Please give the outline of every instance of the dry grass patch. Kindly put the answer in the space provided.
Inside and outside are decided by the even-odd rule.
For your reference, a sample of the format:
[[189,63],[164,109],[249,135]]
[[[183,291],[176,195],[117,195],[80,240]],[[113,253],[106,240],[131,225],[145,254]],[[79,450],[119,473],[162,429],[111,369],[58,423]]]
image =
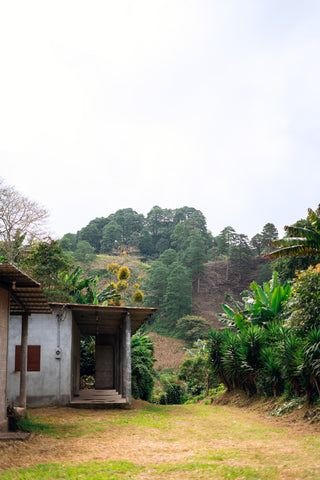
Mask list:
[[282,418],[276,419],[259,410],[229,405],[199,405],[163,406],[151,405],[141,401],[135,401],[130,411],[75,410],[67,408],[30,409],[29,416],[36,422],[42,422],[52,427],[49,433],[33,433],[30,440],[26,442],[9,443],[0,445],[0,479],[77,478],[115,478],[148,479],[152,478],[207,479],[320,479],[320,469],[318,453],[320,444],[320,425],[311,425],[298,419],[289,424]]
[[176,372],[186,357],[188,359],[188,353],[182,349],[186,346],[186,343],[182,340],[167,337],[158,334],[154,332],[148,332],[148,336],[151,337],[154,343],[154,355],[157,360],[155,364],[155,369],[160,369],[173,368]]

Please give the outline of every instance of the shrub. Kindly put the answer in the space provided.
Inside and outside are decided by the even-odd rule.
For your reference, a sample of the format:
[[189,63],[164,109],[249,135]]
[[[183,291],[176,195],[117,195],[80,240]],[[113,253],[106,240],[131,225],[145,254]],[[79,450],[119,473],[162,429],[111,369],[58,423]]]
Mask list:
[[[184,381],[186,385],[187,393],[190,397],[206,393],[208,387],[207,382],[207,377],[206,358],[199,356],[195,356],[187,359],[181,364],[178,375],[180,380]],[[210,379],[212,383],[214,380],[214,376],[212,375]],[[209,385],[210,388],[210,382]]]
[[114,262],[107,265],[107,271],[113,274],[116,274],[117,276],[119,268],[119,264],[118,264]]
[[119,268],[118,274],[118,278],[120,281],[123,280],[128,280],[130,276],[130,271],[128,267],[124,266],[123,266]]
[[167,383],[169,384],[165,385],[166,404],[174,405],[175,404],[180,404],[184,403],[184,400],[183,393],[181,385],[174,383]]
[[307,270],[298,273],[297,277],[293,282],[291,294],[287,305],[286,312],[290,314],[288,321],[289,325],[301,331],[306,331],[311,328],[320,326],[320,263],[314,267],[310,266]]
[[117,292],[121,292],[127,289],[128,287],[128,282],[125,280],[121,280],[117,282],[116,287]]
[[179,379],[173,368],[164,369],[163,374],[156,374],[157,377],[162,387],[157,389],[157,393],[154,398],[154,402],[162,404],[181,404],[185,402],[184,388]]
[[[132,396],[137,399],[137,398],[141,398],[142,400],[151,401],[154,384],[154,380],[150,366],[145,363],[146,357],[145,352],[140,351],[140,352],[134,351],[132,358]],[[147,357],[147,363],[149,359]]]
[[191,344],[199,338],[205,338],[208,334],[210,332],[211,328],[210,324],[203,318],[198,316],[188,315],[181,318],[177,321],[177,337],[185,340]]
[[132,297],[134,302],[138,303],[142,303],[144,299],[144,298],[143,294],[141,290],[138,290],[134,292],[133,297]]
[[154,356],[154,346],[151,338],[144,334],[143,330],[140,330],[134,334],[131,340],[132,382],[132,396],[135,398],[141,398],[142,400],[151,401],[154,384],[153,367],[155,361]]

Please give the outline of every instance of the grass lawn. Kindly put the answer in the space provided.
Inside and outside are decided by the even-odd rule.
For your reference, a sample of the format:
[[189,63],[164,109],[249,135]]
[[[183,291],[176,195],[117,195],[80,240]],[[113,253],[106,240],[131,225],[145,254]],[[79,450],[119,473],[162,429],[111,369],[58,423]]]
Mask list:
[[320,478],[319,449],[320,445],[319,424],[311,425],[301,420],[270,417],[267,413],[230,405],[203,405],[157,406],[134,400],[132,410],[79,410],[67,408],[30,409],[28,414],[33,432],[30,439],[25,442],[0,443],[0,479],[125,479],[277,479],[304,480]]

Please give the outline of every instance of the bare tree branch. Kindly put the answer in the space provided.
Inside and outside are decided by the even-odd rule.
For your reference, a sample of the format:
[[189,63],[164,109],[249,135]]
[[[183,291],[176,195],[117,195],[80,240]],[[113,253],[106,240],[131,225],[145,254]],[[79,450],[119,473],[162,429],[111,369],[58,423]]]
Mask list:
[[7,256],[8,260],[13,260],[16,241],[25,236],[25,241],[31,241],[36,238],[42,238],[46,233],[43,229],[49,214],[46,209],[40,206],[35,202],[22,195],[13,187],[5,185],[3,179],[0,178],[0,240],[2,249]]

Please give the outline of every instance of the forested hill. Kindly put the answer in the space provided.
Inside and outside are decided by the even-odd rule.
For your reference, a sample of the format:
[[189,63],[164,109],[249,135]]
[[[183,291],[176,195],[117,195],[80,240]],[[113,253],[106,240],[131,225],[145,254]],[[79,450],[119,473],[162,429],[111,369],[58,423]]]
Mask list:
[[[279,234],[272,223],[266,224],[262,231],[250,239],[244,234],[238,234],[231,226],[227,226],[215,237],[208,231],[205,217],[202,212],[191,207],[184,207],[177,209],[164,209],[156,206],[145,216],[136,212],[130,208],[119,210],[105,218],[96,218],[76,233],[67,233],[60,241],[60,246],[90,274],[102,272],[101,257],[114,256],[124,262],[123,254],[131,264],[131,269],[135,270],[134,259],[145,264],[147,269],[145,275],[133,274],[144,295],[144,305],[158,308],[154,326],[160,333],[166,331],[176,331],[177,321],[183,316],[192,314],[201,316],[213,326],[220,326],[216,314],[221,311],[221,303],[225,302],[225,292],[230,294],[238,300],[240,292],[249,288],[250,283],[254,280],[262,282],[271,279],[271,268],[262,257],[269,247],[270,240],[276,239]],[[99,271],[94,268],[96,256],[100,257]],[[123,299],[126,303],[131,301],[128,296]],[[110,278],[106,275],[105,280],[111,282]]]
[[[133,305],[137,303],[158,308],[157,313],[153,321],[153,328],[168,334],[183,334],[180,320],[184,317],[196,314],[203,316],[207,327],[217,322],[216,314],[220,312],[227,292],[237,312],[239,305],[233,301],[238,300],[240,292],[247,290],[254,279],[257,287],[270,279],[272,273],[270,263],[265,263],[265,254],[270,252],[270,241],[277,239],[278,233],[273,223],[267,223],[262,230],[250,239],[243,233],[238,233],[230,226],[226,226],[216,237],[208,230],[206,219],[202,212],[192,207],[165,209],[155,205],[146,216],[128,208],[119,210],[106,217],[95,218],[77,232],[65,234],[61,240],[53,240],[40,229],[48,215],[46,211],[24,197],[12,187],[4,185],[0,178],[1,209],[0,224],[0,262],[11,262],[40,283],[49,301],[69,302],[93,304]],[[319,212],[309,209],[308,218],[299,220],[286,232],[309,232],[307,255],[301,255],[301,244],[297,245],[299,257],[277,259],[272,265],[281,282],[294,278],[296,271],[305,269],[320,262],[319,255],[310,255],[311,238],[318,238],[314,225],[318,225]],[[21,216],[21,206],[30,214]],[[232,314],[231,307],[225,307],[226,314]],[[197,326],[204,325],[201,319]]]
[[261,233],[257,233],[250,239],[243,233],[238,234],[230,225],[224,228],[218,236],[214,237],[207,227],[206,219],[202,212],[192,207],[185,207],[174,209],[164,209],[155,205],[146,216],[138,213],[131,208],[120,209],[106,217],[101,217],[93,219],[76,233],[66,233],[60,241],[60,245],[64,250],[75,252],[82,260],[84,255],[104,253],[115,253],[124,249],[128,252],[135,252],[148,259],[154,259],[160,256],[165,250],[172,248],[178,252],[184,249],[194,235],[198,235],[201,239],[206,254],[209,260],[220,260],[231,254],[231,250],[238,246],[241,250],[243,257],[259,255],[268,247],[270,240],[278,238],[278,231],[272,223],[267,223]]
[[[267,223],[262,230],[250,239],[244,233],[237,233],[231,226],[227,226],[215,237],[207,228],[206,220],[202,212],[191,207],[184,207],[177,209],[163,209],[155,205],[145,217],[130,208],[119,210],[105,218],[96,218],[76,233],[67,233],[58,241],[53,240],[24,244],[19,228],[11,242],[3,242],[3,252],[22,269],[41,284],[48,300],[81,303],[98,303],[133,305],[139,302],[144,305],[158,308],[151,327],[157,332],[185,337],[180,320],[187,316],[203,317],[206,329],[210,326],[219,326],[216,313],[222,313],[221,303],[227,303],[225,293],[238,300],[241,292],[248,289],[252,280],[261,285],[271,279],[272,272],[270,263],[265,261],[265,254],[270,251],[270,242],[279,236],[273,223]],[[293,277],[297,269],[305,269],[315,260],[310,257],[302,257],[298,259],[280,259],[275,267],[281,281]],[[202,328],[203,320],[197,321]],[[196,334],[204,333],[197,328]],[[125,278],[123,267],[127,267]]]
[[138,213],[131,208],[121,209],[105,218],[103,217],[93,219],[84,227],[76,233],[67,233],[61,240],[60,244],[66,250],[74,251],[78,249],[84,253],[111,253],[125,247],[127,251],[136,252],[148,258],[156,257],[169,248],[181,249],[185,239],[195,231],[200,233],[206,249],[213,246],[213,236],[207,229],[206,220],[202,212],[191,207],[184,207],[176,209],[163,209],[155,205],[146,216]]

